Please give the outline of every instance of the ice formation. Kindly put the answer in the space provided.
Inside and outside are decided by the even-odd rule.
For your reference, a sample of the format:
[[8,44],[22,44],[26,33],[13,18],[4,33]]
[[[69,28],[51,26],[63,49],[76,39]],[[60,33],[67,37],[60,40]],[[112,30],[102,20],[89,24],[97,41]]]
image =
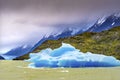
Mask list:
[[120,66],[120,61],[115,58],[111,56],[107,56],[98,54],[93,54],[90,52],[84,53],[77,49],[74,49],[76,48],[70,45],[71,44],[62,43],[62,46],[59,48],[53,50],[51,49],[47,49],[43,50],[40,52],[36,54],[32,53],[30,55],[30,59],[26,60],[32,63],[29,64],[29,67],[35,67],[33,68],[42,67],[52,67],[50,68],[59,67],[70,67],[74,68],[85,67],[111,67]]

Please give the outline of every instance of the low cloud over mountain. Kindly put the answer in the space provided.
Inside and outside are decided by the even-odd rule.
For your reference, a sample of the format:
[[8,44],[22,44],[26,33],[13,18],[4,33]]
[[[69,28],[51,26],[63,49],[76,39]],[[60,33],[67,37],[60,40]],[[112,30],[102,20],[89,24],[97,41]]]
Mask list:
[[[31,46],[35,44],[44,36],[48,36],[52,34],[61,33],[65,29],[67,28],[65,27],[74,29],[73,28],[77,30],[84,29],[86,29],[92,26],[99,18],[103,17],[108,16],[116,12],[119,12],[120,8],[120,0],[98,0],[100,1],[94,0],[0,0],[0,19],[1,17],[0,24],[1,31],[0,35],[1,39],[0,44],[0,52],[3,53],[4,53],[10,50],[19,46],[26,45],[31,45]],[[60,27],[61,24],[67,25],[61,28]],[[76,26],[78,24],[79,22],[79,26]],[[71,25],[75,25],[75,26],[70,26]]]

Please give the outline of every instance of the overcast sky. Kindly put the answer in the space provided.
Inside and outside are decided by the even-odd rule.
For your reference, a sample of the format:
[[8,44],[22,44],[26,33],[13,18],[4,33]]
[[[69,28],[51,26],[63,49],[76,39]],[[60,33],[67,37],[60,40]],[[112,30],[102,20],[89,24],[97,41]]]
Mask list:
[[[0,0],[0,31],[0,52],[4,52],[13,48],[23,45],[27,44],[32,45],[34,44],[41,39],[44,35],[48,34],[48,35],[52,33],[52,32],[56,33],[61,30],[59,29],[58,31],[58,26],[54,26],[52,25],[61,24],[69,24],[80,23],[82,24],[83,22],[87,24],[86,25],[96,21],[96,20],[104,15],[108,15],[120,10],[120,0]],[[83,28],[84,28],[84,26],[80,26]]]

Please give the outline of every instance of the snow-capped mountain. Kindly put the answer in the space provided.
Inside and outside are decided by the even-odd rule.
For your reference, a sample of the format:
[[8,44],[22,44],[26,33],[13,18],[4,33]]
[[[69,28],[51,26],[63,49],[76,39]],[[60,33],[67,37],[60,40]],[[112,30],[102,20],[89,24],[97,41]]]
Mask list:
[[111,15],[111,16],[99,19],[92,27],[88,29],[88,31],[93,32],[100,32],[106,30],[107,30],[113,27],[118,26],[120,25],[120,15],[118,14],[113,14],[115,15]]
[[[99,32],[110,29],[111,28],[116,26],[120,26],[120,14],[116,13],[118,14],[114,14],[110,16],[101,18],[99,19],[91,26],[85,23],[81,25],[82,24],[76,23],[77,24],[64,25],[66,24],[58,25],[53,25],[55,26],[59,26],[58,29],[59,27],[58,31],[55,32],[50,34],[51,35],[47,35],[47,34],[34,45],[32,46],[23,46],[13,49],[8,52],[4,54],[0,54],[1,58],[0,56],[0,59],[4,58],[5,59],[13,59],[15,58],[31,52],[36,48],[41,45],[44,41],[49,40],[53,40],[66,37],[73,36],[77,34],[79,34],[87,31],[92,32]],[[81,26],[84,26],[84,28],[82,27],[81,29]]]

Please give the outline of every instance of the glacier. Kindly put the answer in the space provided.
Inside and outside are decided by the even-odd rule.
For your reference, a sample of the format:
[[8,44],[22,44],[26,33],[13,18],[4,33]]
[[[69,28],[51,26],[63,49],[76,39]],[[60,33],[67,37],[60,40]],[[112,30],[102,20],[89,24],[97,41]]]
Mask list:
[[111,56],[107,56],[99,54],[94,54],[90,52],[84,53],[77,49],[71,45],[70,44],[62,43],[62,46],[58,48],[53,50],[49,48],[41,51],[42,52],[36,53],[31,53],[30,55],[30,59],[24,61],[32,62],[29,65],[30,68],[37,68],[44,67],[55,68],[59,67],[72,68],[87,67],[111,67],[120,66],[120,60],[118,60],[115,58]]

